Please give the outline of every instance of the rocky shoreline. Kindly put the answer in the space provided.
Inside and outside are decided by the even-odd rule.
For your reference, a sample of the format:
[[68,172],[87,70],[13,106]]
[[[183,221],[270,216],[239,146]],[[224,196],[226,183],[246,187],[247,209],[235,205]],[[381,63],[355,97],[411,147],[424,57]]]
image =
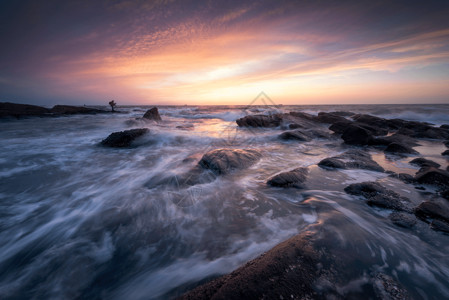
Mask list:
[[[345,299],[336,286],[340,274],[345,268],[344,260],[337,262],[332,251],[321,249],[313,242],[319,240],[319,230],[309,230],[307,234],[303,233],[293,237],[229,274],[202,285],[183,295],[179,299],[327,299]],[[249,128],[271,128],[290,129],[278,135],[280,139],[301,142],[306,142],[316,138],[331,138],[327,133],[319,129],[318,124],[329,124],[329,130],[334,131],[334,137],[341,138],[345,144],[357,147],[338,156],[326,158],[317,165],[330,172],[336,169],[363,169],[378,172],[387,172],[373,160],[367,150],[371,147],[385,151],[385,155],[410,156],[420,155],[413,147],[418,146],[421,139],[439,140],[448,147],[449,131],[447,125],[436,127],[429,123],[407,121],[399,119],[385,119],[369,115],[359,115],[348,112],[319,113],[317,117],[301,112],[292,112],[287,114],[261,115],[250,115],[236,120],[237,126]],[[389,218],[394,225],[404,228],[412,228],[419,222],[428,223],[430,229],[449,234],[449,166],[442,170],[437,162],[418,157],[410,163],[421,167],[415,176],[388,171],[389,175],[409,184],[414,185],[416,189],[426,189],[422,185],[434,187],[429,199],[415,206],[406,198],[376,182],[365,182],[348,185],[344,191],[352,196],[362,198],[370,206],[391,211]],[[380,273],[372,273],[361,295],[371,294],[378,299],[411,299],[406,290],[390,276]],[[301,168],[281,173],[266,181],[269,186],[289,188],[301,188],[307,176],[307,168]],[[232,156],[220,159],[225,163],[233,163]],[[322,261],[328,261],[327,266],[323,266]],[[448,155],[446,150],[442,155]]]
[[33,105],[23,104],[19,104],[7,102],[0,102],[0,118],[16,118],[16,119],[28,117],[50,117],[66,115],[83,114],[91,114],[108,113],[112,112],[88,107],[75,106],[63,105],[56,105],[50,109],[44,107]]
[[[290,167],[264,177],[264,188],[275,191],[284,189],[305,190],[314,167],[330,177],[342,170],[367,171],[374,172],[399,181],[412,189],[426,191],[426,200],[416,204],[393,187],[372,180],[349,184],[344,189],[345,196],[374,213],[384,214],[391,226],[409,231],[411,236],[415,229],[442,235],[449,235],[449,166],[427,159],[416,149],[422,142],[430,140],[449,148],[449,125],[442,125],[438,127],[426,122],[407,121],[400,119],[386,119],[366,114],[357,114],[345,111],[321,112],[316,115],[295,111],[268,115],[249,115],[235,120],[240,130],[248,131],[253,130],[255,135],[265,131],[272,131],[277,142],[292,147],[315,140],[322,140],[345,145],[345,150],[337,155],[331,155],[308,167]],[[338,245],[338,238],[320,228],[321,224],[312,224],[303,229],[299,234],[290,238],[230,273],[200,285],[182,295],[180,299],[344,299],[348,296],[340,287],[350,284],[344,281],[342,274],[351,272],[346,268],[355,258],[337,247],[329,247],[330,243]],[[161,176],[145,185],[149,189],[162,185],[172,186],[177,188],[191,187],[228,176],[238,176],[239,172],[250,169],[267,155],[262,149],[252,149],[248,147],[229,147],[211,149],[202,155],[186,157],[182,162],[187,166],[186,170],[174,176]],[[122,151],[108,148],[131,148],[143,145],[138,141],[154,134],[150,126],[164,126],[164,120],[159,114],[158,109],[153,107],[131,124],[149,124],[145,127],[113,132],[97,144],[102,151]],[[360,291],[355,292],[351,297],[365,297],[375,299],[409,299],[413,298],[397,279],[381,270],[359,270],[365,280]],[[32,116],[44,117],[77,114],[110,113],[106,111],[81,107],[56,106],[51,109],[20,104],[0,103],[0,117],[17,118]],[[408,163],[420,169],[414,174],[398,173],[387,170],[374,159],[371,149],[386,156],[415,158]],[[449,149],[440,154],[446,160]],[[194,128],[187,125],[179,129]]]

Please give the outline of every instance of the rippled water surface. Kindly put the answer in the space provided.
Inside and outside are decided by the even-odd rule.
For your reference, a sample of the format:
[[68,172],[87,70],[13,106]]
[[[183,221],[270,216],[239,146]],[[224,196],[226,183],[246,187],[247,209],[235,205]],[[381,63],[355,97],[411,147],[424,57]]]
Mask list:
[[[305,143],[279,141],[277,137],[282,129],[243,129],[236,126],[235,120],[249,113],[268,113],[299,110],[315,114],[321,111],[341,110],[368,113],[384,117],[431,122],[438,125],[449,124],[449,105],[423,106],[369,106],[233,107],[159,107],[163,122],[157,124],[136,119],[144,114],[148,107],[125,107],[122,114],[83,115],[53,118],[36,118],[0,121],[0,299],[73,299],[78,298],[101,299],[161,299],[173,297],[207,279],[227,273],[286,239],[304,230],[314,231],[320,234],[326,247],[348,259],[348,285],[339,287],[343,295],[354,293],[368,280],[367,271],[382,271],[395,277],[417,298],[440,299],[449,298],[449,236],[429,230],[427,224],[419,222],[413,231],[394,226],[387,218],[389,211],[369,207],[362,200],[344,193],[343,188],[350,183],[373,180],[409,198],[416,205],[430,196],[383,173],[361,170],[328,171],[315,165],[324,158],[339,154],[348,149],[339,138],[320,139]],[[231,148],[258,149],[262,154],[262,160],[248,169],[221,176],[209,174],[212,178],[194,186],[185,186],[173,179],[191,169],[206,151],[224,147]],[[136,147],[125,149],[99,147],[99,142],[112,132],[141,127],[149,127],[150,133],[138,141]],[[266,180],[273,175],[298,167],[310,167],[305,189],[287,189],[266,187]],[[388,170],[413,174],[419,169],[407,163],[414,157],[388,157],[380,150],[370,149],[373,158]],[[446,149],[440,142],[428,140],[416,148],[423,156],[446,166],[448,162],[439,154]]]

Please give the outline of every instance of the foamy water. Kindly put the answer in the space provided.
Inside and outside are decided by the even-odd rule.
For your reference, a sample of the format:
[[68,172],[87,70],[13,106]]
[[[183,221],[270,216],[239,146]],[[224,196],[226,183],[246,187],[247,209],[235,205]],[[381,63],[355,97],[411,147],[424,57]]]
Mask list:
[[[418,298],[440,299],[449,297],[449,277],[449,236],[429,230],[427,224],[419,222],[415,231],[395,227],[387,218],[388,212],[369,207],[360,200],[344,193],[342,189],[350,183],[375,180],[418,203],[430,196],[382,173],[360,170],[328,171],[315,166],[321,159],[339,154],[348,149],[338,138],[301,143],[280,141],[277,137],[282,131],[278,129],[243,129],[236,126],[235,119],[250,113],[266,113],[300,110],[316,114],[320,111],[342,110],[375,114],[384,117],[424,121],[436,124],[449,124],[449,106],[366,106],[250,107],[159,107],[163,122],[158,124],[134,119],[142,116],[148,107],[129,107],[121,109],[127,114],[111,114],[0,121],[0,299],[83,298],[126,299],[161,299],[173,297],[204,280],[227,273],[286,239],[304,230],[319,231],[334,253],[349,253],[355,258],[344,275],[351,284],[339,287],[342,294],[349,294],[366,283],[367,272],[382,271],[395,277]],[[263,158],[249,169],[222,176],[212,176],[212,180],[193,186],[183,186],[171,180],[192,168],[206,151],[225,147],[261,150]],[[138,141],[138,147],[127,149],[110,149],[97,145],[112,132],[141,127],[148,127],[151,133]],[[273,175],[298,167],[309,167],[309,177],[304,190],[266,187],[265,181]],[[414,157],[395,158],[387,157],[379,150],[370,150],[373,157],[387,169],[412,174],[418,169],[407,163]],[[424,141],[416,148],[425,157],[446,165],[447,161],[441,157],[442,142]],[[184,129],[175,128],[192,124]]]

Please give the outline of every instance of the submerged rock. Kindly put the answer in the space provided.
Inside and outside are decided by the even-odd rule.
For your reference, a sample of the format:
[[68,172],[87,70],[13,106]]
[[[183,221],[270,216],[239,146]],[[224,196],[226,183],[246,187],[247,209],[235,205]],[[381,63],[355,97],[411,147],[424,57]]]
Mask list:
[[311,137],[307,134],[304,132],[300,130],[295,130],[291,131],[288,131],[284,132],[279,135],[279,138],[283,140],[289,140],[306,141],[310,141],[311,139]]
[[431,160],[430,160],[423,158],[415,158],[409,162],[410,164],[415,165],[421,167],[430,167],[439,168],[440,166],[441,165],[437,163]]
[[101,142],[102,145],[110,147],[122,148],[125,147],[130,147],[133,141],[150,131],[146,128],[142,128],[140,129],[133,129],[119,132],[115,132],[111,134],[105,139]]
[[159,114],[158,109],[157,107],[153,107],[146,112],[143,117],[145,119],[157,121],[157,122],[162,121],[162,120]]
[[386,192],[386,190],[383,186],[376,182],[363,182],[361,183],[355,183],[348,186],[344,188],[344,191],[349,194],[354,195],[359,195],[363,196],[367,198],[372,197],[378,194],[382,194]]
[[447,222],[436,219],[433,219],[430,224],[430,228],[437,231],[441,231],[447,233],[449,233],[449,223]]
[[410,200],[408,198],[400,196],[400,195],[393,191],[385,188],[377,182],[363,182],[361,183],[356,183],[345,187],[344,191],[349,194],[354,195],[359,195],[365,197],[367,205],[383,208],[391,209],[399,211],[404,211],[411,212]]
[[435,199],[431,200],[425,201],[418,205],[414,210],[415,215],[427,222],[427,218],[436,219],[441,220],[445,222],[449,222],[449,205],[448,201],[441,199]]
[[237,169],[243,169],[248,167],[254,164],[261,158],[261,154],[255,150],[231,149],[217,149],[209,152],[205,154],[199,162],[199,165],[204,168],[209,169],[218,174],[225,174]]
[[393,172],[388,176],[391,177],[396,178],[403,182],[408,184],[413,183],[415,182],[415,178],[411,175],[406,173],[400,173],[398,174]]
[[385,274],[379,273],[374,276],[372,281],[374,290],[377,296],[377,299],[388,300],[407,300],[411,299],[411,298],[407,291],[397,282],[390,276]]
[[410,147],[409,147],[406,145],[394,142],[388,145],[384,152],[388,153],[401,154],[419,154],[417,151]]
[[400,227],[406,228],[410,228],[414,226],[417,222],[416,218],[412,215],[407,213],[399,212],[394,212],[389,215],[389,219],[393,222],[392,223]]
[[421,169],[420,169],[415,176],[415,180],[419,183],[424,184],[434,185],[438,186],[449,187],[449,172],[433,167],[425,167]]
[[290,187],[303,188],[304,186],[303,184],[307,178],[308,170],[309,169],[301,167],[287,172],[284,172],[274,176],[267,181],[267,184],[271,186],[278,187]]
[[237,119],[236,122],[239,127],[276,127],[280,125],[282,120],[282,118],[278,115],[250,115]]
[[17,118],[27,116],[42,116],[50,113],[50,110],[46,108],[34,105],[20,104],[5,102],[0,102],[0,118],[5,117],[13,117]]

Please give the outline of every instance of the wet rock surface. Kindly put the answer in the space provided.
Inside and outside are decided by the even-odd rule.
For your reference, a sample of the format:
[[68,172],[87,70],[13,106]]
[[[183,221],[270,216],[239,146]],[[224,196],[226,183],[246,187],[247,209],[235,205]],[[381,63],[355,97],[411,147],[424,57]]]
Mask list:
[[5,102],[0,102],[0,118],[9,117],[17,118],[21,117],[32,116],[42,116],[50,113],[50,110],[46,108],[34,105],[20,104]]
[[392,223],[400,227],[407,228],[412,228],[417,222],[416,218],[411,214],[400,212],[394,212],[389,215],[389,219],[393,222]]
[[278,187],[291,187],[302,188],[304,187],[304,183],[307,179],[308,169],[306,168],[301,167],[287,172],[284,172],[274,176],[267,181],[267,184],[271,186]]
[[254,150],[232,149],[217,149],[209,152],[204,155],[198,164],[204,168],[209,169],[218,174],[226,174],[234,170],[243,169],[248,167],[256,163],[262,156],[258,151]]
[[423,158],[415,158],[409,162],[410,164],[415,165],[421,167],[430,167],[439,168],[440,166],[441,165],[437,163],[431,160],[430,160]]
[[282,120],[282,118],[278,115],[250,115],[236,120],[237,125],[240,127],[276,127],[280,125]]
[[105,139],[101,142],[101,145],[109,147],[120,148],[122,148],[131,147],[133,142],[138,138],[144,135],[150,131],[146,128],[142,128],[138,129],[135,129],[127,130],[119,132],[115,132],[111,134]]
[[349,185],[344,189],[346,193],[365,197],[367,205],[373,206],[401,211],[412,212],[412,207],[409,199],[405,197],[401,196],[397,193],[391,190],[385,188],[377,182],[363,182]]
[[419,183],[432,185],[444,187],[449,187],[449,172],[444,170],[438,169],[434,167],[423,167],[417,172],[415,176],[415,180]]
[[200,286],[177,299],[278,299],[281,295],[285,299],[311,299],[324,298],[324,295],[320,295],[315,288],[315,282],[321,277],[331,277],[325,272],[330,272],[319,267],[319,263],[320,259],[324,254],[316,252],[313,248],[311,242],[305,234],[295,236],[280,244],[264,254],[251,261],[229,274],[218,278],[210,282]]
[[372,159],[370,154],[361,150],[353,149],[349,150],[342,154],[334,157],[324,159],[318,163],[318,166],[328,169],[363,169],[381,172],[385,171],[379,164]]
[[143,118],[148,120],[152,120],[157,122],[162,121],[162,119],[158,111],[158,108],[156,107],[154,107],[150,109],[144,114]]
[[399,154],[419,154],[417,151],[410,147],[406,145],[398,143],[390,143],[384,151],[384,152],[388,153]]

